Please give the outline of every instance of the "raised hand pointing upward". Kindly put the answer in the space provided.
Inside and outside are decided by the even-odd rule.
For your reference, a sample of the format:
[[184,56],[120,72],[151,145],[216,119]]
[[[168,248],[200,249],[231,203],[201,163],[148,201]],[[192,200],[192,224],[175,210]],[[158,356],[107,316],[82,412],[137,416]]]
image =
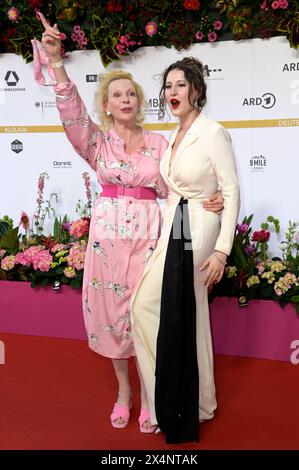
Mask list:
[[41,42],[45,51],[48,56],[51,63],[56,62],[61,60],[61,33],[59,32],[57,24],[52,27],[41,12],[36,12],[41,22],[45,29],[44,33],[42,34],[42,38]]

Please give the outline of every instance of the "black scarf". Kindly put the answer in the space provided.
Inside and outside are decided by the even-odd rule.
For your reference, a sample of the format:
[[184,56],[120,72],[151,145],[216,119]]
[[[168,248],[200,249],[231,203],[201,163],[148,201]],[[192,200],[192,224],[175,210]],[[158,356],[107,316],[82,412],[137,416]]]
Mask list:
[[155,402],[157,420],[161,431],[165,433],[167,443],[176,443],[199,440],[199,384],[196,339],[196,304],[194,288],[193,261],[193,256],[188,209],[188,200],[181,199],[176,209],[169,239],[165,261],[162,288],[160,322],[157,343]]

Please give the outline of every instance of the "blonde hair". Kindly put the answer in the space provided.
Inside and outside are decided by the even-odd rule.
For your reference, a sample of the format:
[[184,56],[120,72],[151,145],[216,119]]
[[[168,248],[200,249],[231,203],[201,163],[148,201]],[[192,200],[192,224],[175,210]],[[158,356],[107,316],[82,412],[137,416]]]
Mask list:
[[122,70],[114,70],[101,76],[100,77],[100,83],[97,91],[95,97],[95,109],[98,115],[100,122],[100,126],[103,130],[107,130],[114,126],[113,119],[112,115],[107,116],[104,108],[108,100],[108,89],[111,82],[120,79],[125,79],[130,80],[135,89],[138,99],[139,107],[136,118],[136,124],[141,125],[144,119],[144,112],[145,100],[143,91],[141,86],[133,80],[133,76],[129,73]]

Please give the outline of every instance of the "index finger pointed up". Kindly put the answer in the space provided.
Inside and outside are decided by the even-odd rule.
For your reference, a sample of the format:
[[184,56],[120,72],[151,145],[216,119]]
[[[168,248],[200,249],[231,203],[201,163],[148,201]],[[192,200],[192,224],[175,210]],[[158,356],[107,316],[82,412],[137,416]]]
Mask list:
[[50,26],[50,24],[46,19],[43,14],[39,11],[38,10],[37,14],[45,29],[49,26]]

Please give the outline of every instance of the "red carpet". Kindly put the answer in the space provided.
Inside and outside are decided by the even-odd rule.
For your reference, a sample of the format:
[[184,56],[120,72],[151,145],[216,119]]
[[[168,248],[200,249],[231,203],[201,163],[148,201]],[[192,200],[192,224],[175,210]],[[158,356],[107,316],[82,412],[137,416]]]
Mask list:
[[129,426],[122,430],[113,429],[108,418],[116,397],[117,389],[110,360],[97,356],[88,349],[86,342],[29,336],[1,334],[0,339],[5,343],[6,363],[0,367],[0,449],[141,449],[181,449],[299,449],[298,429],[299,417],[298,395],[299,385],[299,367],[283,362],[220,356],[216,356],[216,382],[218,394],[218,410],[214,420],[201,426],[201,442],[179,445],[166,445],[163,435],[146,435],[140,433],[137,422],[139,411],[139,392],[134,361],[131,365],[132,384],[136,392],[133,402],[134,408]]

